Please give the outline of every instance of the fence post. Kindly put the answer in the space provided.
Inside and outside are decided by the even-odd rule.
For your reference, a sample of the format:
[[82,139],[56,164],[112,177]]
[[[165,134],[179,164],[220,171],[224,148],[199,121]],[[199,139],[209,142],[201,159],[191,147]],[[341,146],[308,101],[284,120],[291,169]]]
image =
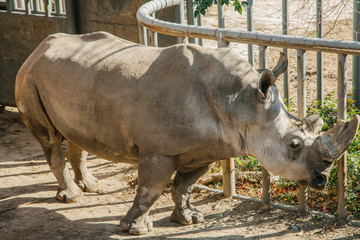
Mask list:
[[[342,120],[346,120],[346,106],[347,78],[347,73],[346,54],[338,54],[338,110],[337,115],[338,119],[338,123]],[[338,217],[341,219],[346,219],[346,179],[347,170],[346,167],[346,153],[338,160]]]
[[[353,95],[354,93],[353,98],[355,102],[356,107],[360,109],[360,56],[352,56],[352,77]],[[353,3],[353,40],[356,41],[360,41],[360,1],[358,0],[354,0]]]
[[[247,30],[249,31],[253,31],[253,0],[247,0],[248,5],[247,12]],[[253,67],[254,65],[254,49],[252,44],[248,44],[248,61]]]
[[[289,19],[288,8],[288,0],[282,0],[282,34],[287,36],[289,27],[288,26]],[[284,95],[285,100],[286,98],[286,105],[288,105],[290,104],[289,85],[289,68],[287,68],[283,75]],[[288,60],[288,50],[287,48],[283,48],[283,52],[286,56]]]
[[[297,86],[298,90],[297,95],[298,101],[297,99],[298,107],[298,116],[301,120],[305,117],[306,111],[306,53],[304,50],[298,49],[297,52]],[[300,185],[299,194],[299,211],[303,213],[304,212],[306,211],[306,206],[307,196],[306,192],[307,186],[305,185]]]
[[[323,65],[322,52],[317,52],[317,56],[316,60],[317,60],[316,66],[317,70],[317,99],[318,101],[322,101],[323,97],[323,86],[322,82],[323,74]],[[316,37],[318,38],[322,38],[322,0],[317,0],[316,3]],[[322,103],[321,103],[317,106],[320,107]]]
[[6,0],[6,4],[7,12],[11,13],[13,10],[13,0]]
[[[192,4],[193,1],[192,0],[188,0],[186,1],[187,13],[187,21],[188,25],[197,25],[197,22],[195,21],[194,14],[194,6]],[[198,39],[196,38],[189,38],[188,41],[189,43],[193,43],[198,44]]]
[[[268,171],[263,167],[262,168],[262,193],[263,191],[262,199],[264,203],[269,203],[270,201],[270,175]],[[267,46],[260,45],[259,48],[259,69],[263,69],[267,68],[268,63],[267,62]]]
[[266,69],[268,64],[267,63],[267,46],[260,45],[259,48],[259,69]]
[[46,0],[44,1],[45,7],[45,15],[48,17],[52,16],[51,15],[51,0]]
[[[184,0],[181,0],[180,4],[176,6],[175,16],[176,22],[180,24],[184,24],[185,23],[184,12]],[[183,37],[178,37],[178,43],[185,43],[185,38]]]
[[30,0],[25,0],[25,11],[26,15],[32,14],[31,13],[31,5]]
[[234,160],[233,158],[229,158],[227,159],[221,161],[221,162],[223,174],[223,190],[225,197],[231,197],[235,195],[235,175]]

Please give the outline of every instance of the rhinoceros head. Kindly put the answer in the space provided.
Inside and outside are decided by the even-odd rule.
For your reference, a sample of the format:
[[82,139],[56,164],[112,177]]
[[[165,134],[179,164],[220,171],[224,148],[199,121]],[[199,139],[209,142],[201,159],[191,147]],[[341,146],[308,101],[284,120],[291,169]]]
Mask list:
[[341,122],[331,129],[324,133],[320,133],[323,123],[322,119],[314,115],[309,116],[301,120],[290,114],[285,107],[274,83],[277,77],[283,73],[287,67],[287,59],[283,54],[273,71],[267,70],[260,71],[259,75],[258,88],[256,92],[257,103],[256,104],[256,117],[250,131],[254,133],[252,141],[254,143],[249,152],[257,158],[267,170],[284,178],[319,189],[323,188],[327,181],[330,167],[336,160],[340,158],[350,145],[356,134],[359,123],[359,116],[356,115],[349,123]]

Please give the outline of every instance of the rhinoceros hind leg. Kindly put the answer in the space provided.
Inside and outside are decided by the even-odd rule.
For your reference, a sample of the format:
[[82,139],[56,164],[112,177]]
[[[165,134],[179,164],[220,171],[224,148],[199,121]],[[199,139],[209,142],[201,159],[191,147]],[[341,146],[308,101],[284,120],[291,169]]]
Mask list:
[[147,232],[152,230],[152,222],[148,216],[150,208],[162,193],[176,167],[175,159],[172,157],[160,155],[150,154],[140,156],[138,164],[138,179],[139,183],[136,196],[133,205],[124,218],[121,220],[120,225],[121,230],[128,231],[132,234],[146,234]]
[[198,179],[208,170],[208,166],[204,166],[191,171],[182,172],[184,171],[178,171],[175,177],[172,187],[172,197],[175,203],[175,208],[171,216],[171,221],[186,225],[194,224],[202,222],[204,218],[203,214],[199,212],[196,208],[191,205],[190,200],[190,195],[195,184]]
[[68,146],[66,154],[66,156],[71,165],[75,175],[75,182],[80,188],[82,190],[85,192],[97,192],[99,191],[98,182],[96,178],[89,172],[86,164],[86,160],[88,153],[77,146],[71,142],[68,142]]
[[[31,131],[42,147],[47,161],[52,172],[58,181],[59,187],[56,197],[59,201],[72,202],[78,202],[82,196],[82,192],[72,179],[63,154],[62,147],[62,141],[63,137],[50,121],[38,98],[30,97],[27,96],[22,106],[23,111],[18,110],[25,124]],[[30,109],[30,111],[26,110]]]

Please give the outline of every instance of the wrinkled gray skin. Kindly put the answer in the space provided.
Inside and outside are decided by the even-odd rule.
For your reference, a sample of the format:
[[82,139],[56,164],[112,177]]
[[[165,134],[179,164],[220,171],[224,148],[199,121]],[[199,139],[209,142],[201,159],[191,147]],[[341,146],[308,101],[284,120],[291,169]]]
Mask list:
[[[98,188],[97,179],[86,169],[86,151],[111,161],[138,164],[139,187],[132,207],[120,223],[120,228],[134,234],[145,234],[152,229],[152,223],[148,216],[149,209],[162,192],[173,172],[177,172],[173,184],[173,199],[176,205],[170,220],[184,224],[200,223],[205,218],[188,201],[194,183],[205,173],[212,162],[233,156],[254,155],[266,169],[285,178],[322,189],[327,179],[326,170],[349,146],[357,130],[359,120],[357,116],[349,123],[342,123],[328,133],[319,135],[323,121],[313,115],[301,121],[288,113],[274,84],[275,80],[287,67],[287,60],[283,55],[274,70],[256,71],[232,49],[207,49],[192,45],[178,45],[166,48],[146,47],[125,41],[103,32],[83,35],[54,34],[45,39],[21,67],[16,80],[16,101],[22,118],[42,146],[51,169],[60,184],[56,199],[75,203],[82,195],[82,191],[96,192]],[[64,138],[68,141],[67,158],[75,171],[75,182],[71,177],[62,152],[61,143]]]

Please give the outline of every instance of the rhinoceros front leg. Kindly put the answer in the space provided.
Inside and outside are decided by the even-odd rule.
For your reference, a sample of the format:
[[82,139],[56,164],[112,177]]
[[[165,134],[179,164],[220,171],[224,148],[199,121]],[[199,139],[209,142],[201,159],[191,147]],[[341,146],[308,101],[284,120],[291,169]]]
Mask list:
[[98,182],[96,178],[89,172],[86,164],[86,160],[88,153],[70,142],[68,142],[68,146],[66,156],[71,165],[75,175],[75,182],[83,191],[88,192],[97,192],[98,190]]
[[146,234],[147,232],[152,230],[152,222],[148,216],[149,210],[150,208],[162,193],[176,167],[175,159],[172,157],[160,155],[151,154],[140,156],[138,166],[138,181],[139,183],[137,193],[133,205],[124,218],[120,222],[120,230],[127,231],[132,234]]
[[178,171],[175,177],[172,187],[172,197],[175,203],[175,208],[171,216],[171,221],[181,223],[179,224],[187,225],[194,224],[202,222],[204,218],[203,214],[199,212],[196,208],[191,205],[190,200],[190,195],[192,191],[197,180],[208,170],[209,166],[204,166],[191,171],[181,172],[183,171]]

